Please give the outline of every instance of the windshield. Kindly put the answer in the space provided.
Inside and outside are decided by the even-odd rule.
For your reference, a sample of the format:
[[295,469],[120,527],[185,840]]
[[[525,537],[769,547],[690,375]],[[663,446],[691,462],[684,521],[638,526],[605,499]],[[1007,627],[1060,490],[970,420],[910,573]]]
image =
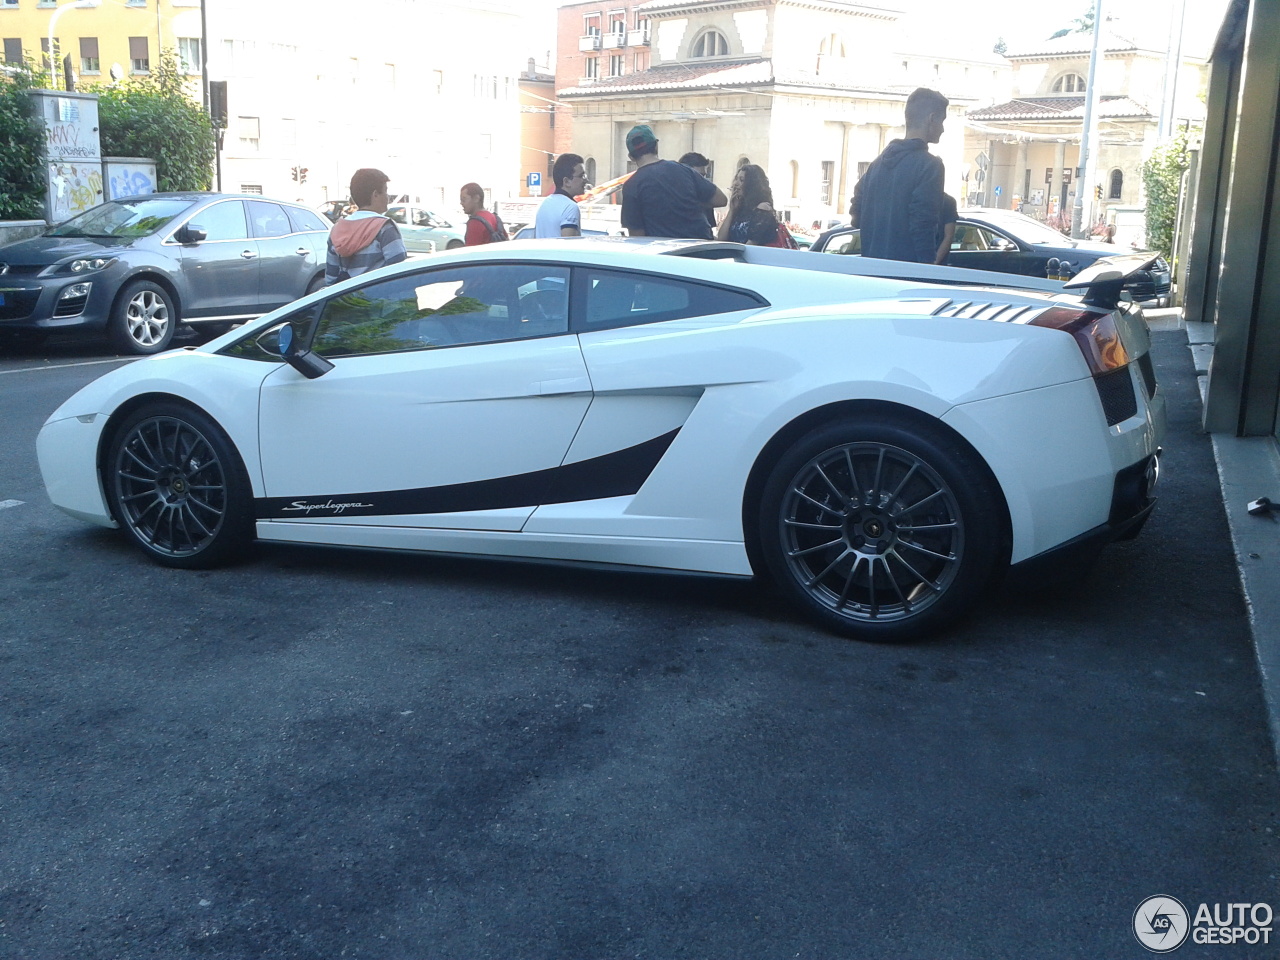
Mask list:
[[991,225],[1004,229],[1025,242],[1034,244],[1049,243],[1060,245],[1071,243],[1069,238],[1048,226],[1030,217],[1013,214],[989,217]]
[[153,234],[192,206],[192,200],[131,198],[126,200],[112,201],[96,207],[50,230],[47,235],[58,237],[83,237],[132,239]]

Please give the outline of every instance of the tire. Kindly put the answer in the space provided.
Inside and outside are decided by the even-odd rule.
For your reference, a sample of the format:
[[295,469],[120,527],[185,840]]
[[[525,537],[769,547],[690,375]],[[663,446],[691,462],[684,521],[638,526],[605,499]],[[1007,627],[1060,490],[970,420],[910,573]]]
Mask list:
[[196,569],[218,566],[244,553],[254,536],[253,498],[245,466],[228,437],[211,419],[197,410],[178,403],[153,403],[133,412],[121,423],[112,440],[104,469],[103,482],[114,518],[150,558],[165,566]]
[[147,355],[161,352],[169,346],[179,319],[171,296],[164,288],[150,281],[141,280],[126,284],[117,298],[109,324],[109,333],[113,343],[120,352],[138,355]]
[[325,284],[325,273],[320,273],[311,279],[306,288],[304,295],[309,295],[322,289]]
[[945,430],[906,418],[835,421],[814,429],[791,446],[775,464],[763,488],[757,528],[757,554],[784,593],[828,628],[855,639],[897,643],[935,632],[960,618],[982,595],[1007,558],[1007,513],[1000,488],[981,457]]
[[460,240],[454,239],[447,242],[446,246],[446,250],[455,250],[464,246],[464,242]]

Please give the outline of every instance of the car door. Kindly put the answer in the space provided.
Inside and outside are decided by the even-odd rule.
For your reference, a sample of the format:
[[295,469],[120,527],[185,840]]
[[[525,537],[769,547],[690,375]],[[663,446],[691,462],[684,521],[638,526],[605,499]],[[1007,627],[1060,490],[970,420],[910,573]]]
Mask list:
[[248,317],[259,315],[259,254],[257,241],[250,236],[243,202],[238,199],[219,200],[198,211],[186,221],[186,226],[199,228],[207,234],[203,240],[180,245],[182,273],[186,287],[182,300],[183,318]]
[[437,249],[433,230],[415,221],[421,212],[417,208],[401,205],[389,207],[384,215],[396,223],[408,252],[431,253]]
[[1022,275],[1031,275],[1031,262],[1019,243],[1012,238],[988,226],[961,219],[957,224],[948,261],[949,265],[974,269]]
[[251,231],[257,241],[259,250],[259,309],[264,313],[297,299],[305,292],[310,281],[317,271],[317,260],[313,246],[306,236],[295,232],[288,216],[281,205],[267,201],[249,200],[245,202]]
[[261,456],[266,496],[259,518],[304,523],[393,527],[401,531],[428,528],[518,531],[549,489],[591,401],[591,388],[580,346],[568,323],[568,269],[561,266],[510,262],[414,271],[379,280],[321,302],[304,318],[313,332],[313,349],[335,367],[312,381],[286,365],[265,379],[260,398]]

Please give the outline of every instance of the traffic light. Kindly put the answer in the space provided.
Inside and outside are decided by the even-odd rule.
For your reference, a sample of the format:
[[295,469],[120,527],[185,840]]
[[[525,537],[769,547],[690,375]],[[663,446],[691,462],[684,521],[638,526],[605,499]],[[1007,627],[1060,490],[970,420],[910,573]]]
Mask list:
[[1094,189],[1095,199],[1100,200],[1102,199],[1103,191],[1101,184],[1095,184]]
[[298,167],[298,179],[299,183],[305,183],[307,179],[308,168],[304,167]]

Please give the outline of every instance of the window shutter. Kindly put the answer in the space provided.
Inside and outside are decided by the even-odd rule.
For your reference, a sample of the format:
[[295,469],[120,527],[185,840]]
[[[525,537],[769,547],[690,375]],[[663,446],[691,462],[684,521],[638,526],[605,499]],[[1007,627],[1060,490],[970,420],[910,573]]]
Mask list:
[[81,37],[79,42],[80,44],[80,56],[84,59],[95,59],[99,58],[99,53],[98,40],[96,37],[90,38],[85,38]]
[[148,43],[148,37],[129,37],[130,58],[134,60],[149,60]]

